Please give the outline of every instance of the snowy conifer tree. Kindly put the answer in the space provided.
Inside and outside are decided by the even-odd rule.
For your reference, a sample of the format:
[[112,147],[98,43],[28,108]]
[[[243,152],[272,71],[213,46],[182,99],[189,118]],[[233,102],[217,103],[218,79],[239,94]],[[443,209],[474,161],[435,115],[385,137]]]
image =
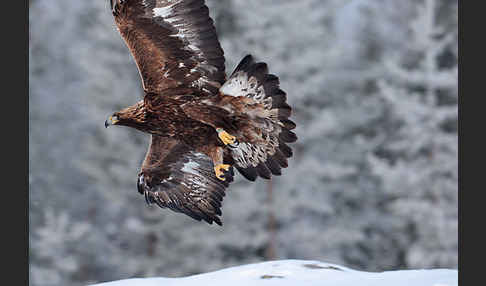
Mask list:
[[[386,79],[379,81],[379,95],[386,105],[385,127],[393,131],[387,133],[382,142],[368,158],[374,174],[379,178],[387,198],[384,204],[390,215],[399,217],[402,221],[400,229],[409,237],[409,246],[404,258],[407,267],[429,267],[435,265],[454,268],[457,264],[458,237],[449,235],[458,231],[458,212],[457,208],[458,196],[458,138],[457,128],[458,118],[457,99],[458,95],[457,84],[457,31],[443,28],[449,23],[443,22],[438,16],[440,10],[447,8],[439,6],[443,1],[426,0],[418,6],[415,20],[410,23],[410,37],[404,51],[389,57],[384,63],[387,74]],[[458,13],[455,8],[445,10],[450,13]],[[457,18],[457,14],[453,14],[452,18]]]

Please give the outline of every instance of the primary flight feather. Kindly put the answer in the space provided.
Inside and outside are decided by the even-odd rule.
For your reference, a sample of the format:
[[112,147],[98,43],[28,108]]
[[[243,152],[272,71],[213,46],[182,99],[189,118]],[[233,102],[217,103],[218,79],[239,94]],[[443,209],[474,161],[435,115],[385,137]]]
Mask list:
[[291,130],[297,126],[289,119],[292,109],[286,102],[286,93],[279,88],[279,78],[269,73],[267,64],[255,62],[251,54],[244,57],[228,78],[225,72],[225,59],[209,11],[203,0],[109,0],[117,27],[135,60],[142,79],[142,84],[145,94],[143,100],[114,114],[105,122],[105,126],[116,125],[128,126],[152,135],[151,142],[137,180],[138,191],[144,195],[148,204],[154,204],[188,215],[194,219],[222,225],[220,217],[222,202],[226,189],[233,180],[233,166],[247,179],[253,181],[258,177],[270,179],[272,175],[281,175],[281,169],[288,166],[287,159],[292,156],[292,150],[286,143],[296,142],[297,137]]

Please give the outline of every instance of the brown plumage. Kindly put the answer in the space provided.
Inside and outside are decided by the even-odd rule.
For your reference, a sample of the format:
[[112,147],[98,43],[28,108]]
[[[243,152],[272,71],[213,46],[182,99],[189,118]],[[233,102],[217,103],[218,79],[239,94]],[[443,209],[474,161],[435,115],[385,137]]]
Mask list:
[[259,176],[268,179],[273,175],[281,175],[281,169],[288,166],[288,158],[292,156],[292,150],[285,144],[297,141],[297,137],[291,130],[297,126],[289,119],[292,109],[286,102],[286,93],[279,88],[279,78],[269,73],[266,63],[256,63],[250,54],[243,59],[228,78],[226,77],[223,51],[220,46],[213,23],[203,0],[110,0],[116,25],[134,58],[141,76],[145,95],[143,100],[112,115],[105,125],[120,125],[134,128],[152,135],[152,140],[137,181],[138,191],[144,195],[148,204],[156,203],[160,207],[183,213],[195,219],[221,225],[221,205],[226,189],[233,180],[233,165],[247,179],[253,181]]

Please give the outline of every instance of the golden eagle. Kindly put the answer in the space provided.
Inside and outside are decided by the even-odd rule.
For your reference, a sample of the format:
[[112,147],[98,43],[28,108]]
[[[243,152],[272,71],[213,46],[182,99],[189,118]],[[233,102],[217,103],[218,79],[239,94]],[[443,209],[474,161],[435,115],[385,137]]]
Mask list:
[[266,63],[256,62],[250,54],[244,57],[228,78],[225,73],[225,59],[211,18],[204,0],[109,0],[117,27],[135,60],[141,77],[145,94],[143,100],[114,114],[105,122],[105,126],[118,125],[127,126],[151,134],[151,143],[140,171],[137,183],[138,191],[144,195],[148,204],[155,203],[161,207],[185,214],[199,221],[215,222],[221,226],[221,205],[225,190],[233,180],[233,166],[248,180],[253,181],[259,176],[268,180],[272,175],[281,175],[281,169],[288,166],[287,158],[292,157],[292,149],[285,144],[297,141],[296,134],[291,131],[297,126],[289,118],[292,109],[286,102],[286,93],[280,89],[278,77],[269,73]]

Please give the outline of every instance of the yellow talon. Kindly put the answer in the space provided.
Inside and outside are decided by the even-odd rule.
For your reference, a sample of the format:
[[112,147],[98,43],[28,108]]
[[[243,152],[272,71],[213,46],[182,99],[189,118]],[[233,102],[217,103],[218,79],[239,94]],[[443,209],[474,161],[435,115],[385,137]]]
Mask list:
[[236,141],[237,143],[236,137],[231,135],[225,131],[221,128],[217,128],[216,130],[218,134],[218,136],[225,145],[232,144],[234,144]]
[[230,170],[228,169],[232,166],[231,165],[225,164],[218,164],[218,165],[214,167],[215,174],[217,178],[223,181],[225,181],[224,172],[221,170],[228,171]]

